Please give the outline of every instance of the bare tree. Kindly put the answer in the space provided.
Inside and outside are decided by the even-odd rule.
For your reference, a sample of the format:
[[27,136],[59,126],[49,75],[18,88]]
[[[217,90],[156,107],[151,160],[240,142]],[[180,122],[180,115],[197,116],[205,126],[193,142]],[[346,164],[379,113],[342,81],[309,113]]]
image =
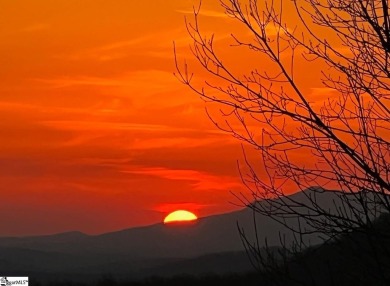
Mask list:
[[[380,213],[390,213],[390,32],[389,4],[387,0],[295,0],[289,1],[263,0],[221,0],[220,3],[228,17],[243,27],[244,34],[232,34],[232,52],[246,49],[263,61],[257,67],[247,63],[251,70],[243,74],[225,62],[213,35],[206,36],[202,33],[200,19],[201,7],[195,8],[193,21],[186,21],[186,26],[192,41],[191,51],[208,75],[202,85],[197,85],[187,63],[181,64],[176,57],[177,77],[205,100],[220,105],[222,115],[208,114],[216,126],[258,150],[260,160],[263,166],[260,171],[255,166],[258,162],[244,153],[244,166],[240,167],[243,182],[251,192],[252,197],[242,196],[242,200],[253,208],[255,212],[269,216],[290,228],[301,238],[308,234],[319,233],[326,241],[356,231],[369,235],[379,235],[371,230]],[[314,97],[300,79],[302,71],[296,68],[306,61],[308,71],[315,65],[323,67],[317,77],[321,79],[322,97]],[[332,193],[338,198],[332,211],[317,203],[318,193],[328,192],[328,186],[339,191]],[[286,195],[286,188],[289,184],[301,190],[309,188],[304,201],[297,201]],[[286,223],[286,218],[294,216],[304,223],[297,228]],[[381,247],[372,242],[372,253],[381,252]]]

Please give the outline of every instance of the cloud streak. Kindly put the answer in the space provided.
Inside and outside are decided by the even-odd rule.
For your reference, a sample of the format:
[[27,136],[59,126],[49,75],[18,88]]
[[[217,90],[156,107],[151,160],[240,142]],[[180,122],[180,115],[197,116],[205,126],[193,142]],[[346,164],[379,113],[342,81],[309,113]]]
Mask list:
[[194,190],[205,191],[215,190],[226,191],[231,189],[236,188],[241,186],[239,180],[233,177],[221,176],[212,175],[212,174],[200,171],[195,170],[183,169],[171,169],[160,167],[153,168],[141,168],[137,170],[127,170],[122,172],[126,173],[149,176],[153,176],[158,177],[163,179],[181,181],[186,181],[190,182]]
[[[199,15],[206,16],[206,17],[221,18],[229,18],[229,17],[226,13],[222,12],[215,11],[215,10],[202,9],[199,11]],[[192,15],[194,14],[194,10],[176,10],[176,12],[183,14],[188,14]]]

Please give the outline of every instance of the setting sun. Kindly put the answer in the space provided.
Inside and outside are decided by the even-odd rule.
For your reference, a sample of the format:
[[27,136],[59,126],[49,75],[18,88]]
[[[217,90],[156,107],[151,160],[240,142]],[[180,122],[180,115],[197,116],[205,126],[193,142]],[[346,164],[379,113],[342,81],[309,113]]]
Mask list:
[[188,211],[184,210],[178,210],[173,212],[172,212],[165,217],[164,222],[164,223],[183,222],[188,221],[192,221],[197,220],[197,216],[194,214]]

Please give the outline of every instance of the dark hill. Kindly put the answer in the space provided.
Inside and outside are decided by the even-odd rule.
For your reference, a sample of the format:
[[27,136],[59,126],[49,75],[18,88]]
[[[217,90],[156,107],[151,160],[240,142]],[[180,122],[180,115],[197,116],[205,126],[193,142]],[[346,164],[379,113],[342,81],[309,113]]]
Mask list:
[[[269,246],[280,247],[282,236],[287,244],[294,242],[294,236],[290,230],[267,216],[253,213],[253,210],[248,207],[238,211],[199,219],[196,223],[185,225],[165,225],[161,223],[149,226],[127,229],[95,236],[86,235],[79,232],[72,232],[54,235],[16,238],[0,238],[0,268],[5,275],[24,275],[40,277],[66,277],[70,275],[74,278],[96,276],[108,273],[114,274],[118,277],[141,277],[155,274],[164,275],[176,274],[183,272],[191,274],[200,273],[206,270],[214,271],[221,273],[233,270],[240,272],[247,268],[248,264],[245,260],[243,254],[244,248],[237,228],[237,224],[245,230],[245,234],[251,243],[255,241],[254,222],[256,220],[259,248],[265,246],[266,238]],[[300,212],[307,214],[310,210],[302,206],[302,202],[309,200],[316,194],[316,203],[326,209],[336,212],[341,203],[337,192],[322,192],[319,188],[306,190],[284,198],[294,208]],[[304,238],[309,245],[315,245],[323,242],[315,233]],[[289,217],[284,222],[290,227],[298,227],[297,217]],[[265,208],[269,207],[269,201],[261,201],[256,204]],[[273,200],[274,206],[283,203],[279,200]]]
[[373,224],[372,226],[364,229],[358,229],[340,236],[333,240],[323,244],[309,248],[302,252],[297,254],[279,268],[277,267],[268,274],[268,285],[315,285],[319,286],[338,285],[342,286],[347,285],[379,285],[390,285],[390,214],[382,214]]
[[[7,247],[75,254],[114,254],[129,255],[140,258],[165,258],[174,256],[179,258],[192,257],[211,253],[237,251],[243,251],[243,246],[237,228],[237,224],[244,229],[249,239],[254,240],[254,212],[248,207],[238,211],[224,214],[201,218],[194,224],[184,225],[165,225],[161,223],[149,226],[133,228],[94,236],[86,235],[79,232],[74,232],[45,236],[0,238],[0,247]],[[260,244],[264,244],[266,237],[269,245],[274,246],[280,245],[280,234],[284,234],[287,242],[294,240],[291,232],[269,217],[255,213],[259,240]],[[332,202],[335,195],[327,192],[318,198],[318,203],[324,205],[325,208],[333,208]],[[305,200],[306,197],[303,192],[286,197],[295,200]],[[306,238],[314,244],[322,241],[315,235]],[[290,226],[297,226],[297,218],[291,218],[286,220]],[[267,205],[267,202],[259,202],[260,205]]]

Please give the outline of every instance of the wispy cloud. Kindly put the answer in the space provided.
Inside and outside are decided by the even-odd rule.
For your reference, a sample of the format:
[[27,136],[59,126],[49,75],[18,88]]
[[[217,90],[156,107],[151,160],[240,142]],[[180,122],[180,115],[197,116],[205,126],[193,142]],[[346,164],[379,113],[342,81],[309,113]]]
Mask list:
[[[97,121],[85,121],[55,120],[53,121],[41,121],[40,124],[44,126],[52,129],[71,132],[72,136],[71,138],[62,142],[61,146],[80,146],[84,144],[95,145],[99,145],[99,142],[111,142],[110,145],[116,143],[116,148],[131,150],[145,150],[167,148],[185,149],[218,144],[230,144],[235,141],[226,137],[228,136],[219,130],[210,130],[180,127],[164,125],[121,122]],[[117,138],[120,133],[122,139],[112,141],[113,136]]]
[[287,27],[270,24],[269,24],[265,27],[265,31],[267,35],[267,36],[271,36],[284,35],[293,31]]
[[117,79],[97,77],[83,76],[79,76],[75,77],[61,77],[49,79],[36,79],[34,80],[47,85],[48,86],[54,88],[62,88],[74,86],[88,85],[99,86],[118,86],[126,84],[126,82]]
[[88,60],[101,61],[109,61],[127,58],[131,58],[137,56],[144,57],[148,55],[158,54],[160,58],[162,53],[166,57],[173,57],[172,48],[174,40],[177,47],[187,47],[191,41],[184,26],[182,27],[159,31],[158,33],[152,32],[142,35],[136,35],[132,38],[125,39],[118,41],[109,42],[102,45],[82,50],[68,54],[55,55],[56,58],[72,60],[73,61],[84,61]]
[[50,25],[48,24],[42,23],[38,23],[36,24],[32,24],[34,25],[27,26],[22,29],[23,32],[32,32],[45,30],[49,29]]
[[31,80],[44,84],[46,88],[63,88],[77,86],[86,86],[109,87],[125,87],[133,89],[133,90],[137,88],[142,89],[143,94],[148,93],[148,91],[159,91],[159,92],[168,90],[177,89],[181,87],[178,83],[177,79],[173,76],[172,72],[161,70],[148,69],[144,70],[140,70],[132,72],[125,72],[121,74],[113,76],[97,77],[99,76],[89,76],[81,75],[61,77],[47,78],[36,78]]
[[169,168],[155,167],[157,168],[143,168],[136,170],[125,170],[121,172],[140,175],[153,176],[158,177],[163,179],[183,181],[189,181],[193,187],[194,190],[227,190],[241,186],[240,182],[235,177],[219,176],[213,175],[208,173],[195,170],[167,169]]
[[27,103],[16,102],[4,101],[0,101],[0,110],[8,110],[6,111],[13,110],[11,111],[20,110],[28,110],[39,109],[39,106]]
[[114,97],[131,101],[132,108],[143,109],[150,109],[154,107],[160,110],[167,107],[172,107],[187,104],[199,104],[199,99],[194,96],[184,96],[190,93],[185,86],[180,84],[171,71],[148,69],[130,72],[126,72],[119,74],[107,76],[80,76],[80,75],[65,77],[58,77],[36,78],[31,81],[38,83],[39,89],[61,89],[77,87],[78,88],[83,87],[96,89],[95,92],[107,98]]
[[[182,149],[193,148],[210,145],[214,145],[223,141],[224,144],[227,144],[226,138],[221,136],[219,137],[205,137],[201,138],[185,137],[176,137],[178,136],[170,138],[162,138],[142,139],[138,139],[133,142],[129,144],[129,149],[138,150],[154,149],[169,148],[175,148]],[[206,134],[207,132],[203,133]]]
[[[223,18],[227,18],[229,17],[226,13],[213,10],[201,9],[198,14],[203,16],[210,17]],[[192,10],[176,10],[176,12],[183,14],[189,14],[193,15],[194,13],[194,11]]]
[[205,208],[215,206],[212,204],[206,204],[192,203],[187,202],[183,203],[165,203],[156,205],[153,209],[153,210],[164,213],[168,213],[177,210],[183,209],[191,211],[198,211]]
[[337,92],[335,89],[324,87],[314,87],[316,88],[311,88],[311,95],[314,96],[324,97],[329,98],[327,97],[335,96]]
[[[136,131],[155,132],[190,132],[199,131],[198,129],[188,128],[175,127],[166,125],[137,123],[121,122],[90,121],[64,120],[52,121],[41,121],[41,124],[50,127],[57,129],[69,130],[74,131],[81,130],[79,131],[90,130],[130,130]],[[216,134],[218,133],[222,134],[222,132],[217,130],[206,130],[203,132],[208,133]]]

